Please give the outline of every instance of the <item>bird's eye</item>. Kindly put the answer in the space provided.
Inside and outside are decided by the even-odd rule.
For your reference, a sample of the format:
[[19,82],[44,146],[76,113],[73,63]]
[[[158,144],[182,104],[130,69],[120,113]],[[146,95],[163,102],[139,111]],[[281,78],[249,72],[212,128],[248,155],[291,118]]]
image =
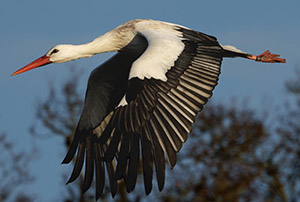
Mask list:
[[51,55],[58,52],[59,50],[58,49],[54,49],[50,54]]

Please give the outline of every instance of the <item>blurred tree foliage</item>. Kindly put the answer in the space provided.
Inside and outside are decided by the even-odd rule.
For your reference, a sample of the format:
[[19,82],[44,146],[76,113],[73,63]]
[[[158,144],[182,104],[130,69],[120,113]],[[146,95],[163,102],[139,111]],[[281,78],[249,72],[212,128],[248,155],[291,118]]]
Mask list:
[[174,173],[170,172],[170,178],[174,183],[174,187],[169,187],[166,195],[161,198],[165,201],[219,201],[286,201],[286,194],[284,190],[284,185],[280,182],[278,166],[274,162],[272,156],[268,156],[262,155],[264,147],[268,145],[268,140],[270,137],[262,121],[255,117],[254,112],[247,109],[237,109],[237,107],[227,107],[219,104],[207,105],[203,112],[199,114],[195,125],[182,154],[179,155],[178,167]]
[[29,165],[35,157],[35,150],[33,149],[27,152],[21,151],[17,151],[15,146],[12,142],[8,140],[6,133],[1,133],[0,136],[0,180],[0,201],[3,202],[15,201],[16,202],[29,202],[34,201],[33,196],[23,190],[28,184],[34,181],[34,177],[30,173]]
[[[132,194],[127,194],[123,183],[119,183],[119,192],[116,197],[116,201],[143,201],[149,199],[169,202],[176,201],[277,201],[296,201],[300,196],[299,172],[300,168],[300,89],[299,74],[297,79],[289,82],[286,86],[289,93],[296,97],[296,105],[287,105],[279,120],[275,119],[271,126],[266,125],[265,117],[259,118],[254,111],[244,106],[226,106],[222,104],[210,104],[206,106],[204,111],[200,113],[194,126],[193,131],[178,156],[179,160],[173,171],[168,172],[166,179],[167,183],[164,190],[160,193],[156,191],[146,198],[144,194],[135,190]],[[37,119],[42,122],[42,126],[52,133],[60,136],[65,139],[65,147],[69,147],[83,104],[83,93],[79,89],[80,72],[71,73],[71,78],[64,83],[61,91],[57,90],[54,85],[50,85],[49,96],[37,106]],[[63,201],[93,201],[93,189],[82,196],[80,187],[83,181],[81,177],[76,183],[67,186],[68,193]],[[109,190],[107,186],[101,201],[111,201]],[[141,190],[142,184],[140,179],[136,189]]]
[[277,159],[278,165],[280,165],[281,177],[283,183],[284,183],[286,191],[289,197],[289,201],[293,201],[294,202],[299,201],[300,197],[300,69],[298,68],[295,73],[295,78],[290,80],[286,82],[286,88],[288,92],[292,98],[291,102],[287,103],[284,107],[284,113],[280,117],[279,121],[279,125],[277,129],[277,133],[280,138],[280,142],[274,149],[273,155],[276,155]]

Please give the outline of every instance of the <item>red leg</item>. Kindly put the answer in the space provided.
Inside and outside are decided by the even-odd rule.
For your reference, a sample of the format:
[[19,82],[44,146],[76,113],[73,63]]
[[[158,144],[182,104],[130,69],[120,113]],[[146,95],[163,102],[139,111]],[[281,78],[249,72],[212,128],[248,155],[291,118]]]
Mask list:
[[257,55],[251,55],[247,56],[247,58],[253,60],[262,62],[275,63],[286,63],[286,60],[283,58],[279,58],[280,55],[276,54],[270,54],[272,53],[268,50],[266,51],[265,52],[261,54],[256,56]]

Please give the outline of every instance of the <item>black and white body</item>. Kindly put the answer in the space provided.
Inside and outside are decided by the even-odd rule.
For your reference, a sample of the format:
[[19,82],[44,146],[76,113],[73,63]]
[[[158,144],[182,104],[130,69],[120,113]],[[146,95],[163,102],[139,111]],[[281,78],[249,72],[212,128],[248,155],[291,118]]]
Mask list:
[[91,73],[88,83],[84,107],[75,134],[72,144],[63,162],[68,164],[76,155],[76,162],[70,178],[68,182],[72,182],[79,176],[85,160],[84,191],[90,188],[94,175],[96,180],[96,200],[102,195],[105,182],[105,172],[108,175],[112,196],[116,195],[118,181],[124,179],[128,192],[133,191],[136,183],[139,165],[141,160],[146,195],[151,192],[152,186],[153,170],[155,170],[159,190],[163,190],[165,177],[165,160],[172,169],[176,163],[176,156],[187,139],[198,112],[200,112],[211,96],[213,90],[217,84],[223,57],[241,57],[257,61],[268,62],[285,62],[285,60],[267,51],[257,56],[246,53],[232,46],[221,46],[215,37],[174,24],[152,20],[141,19],[127,22],[86,44],[78,45],[58,45],[54,47],[45,55],[14,73],[15,75],[49,63],[61,63],[105,52],[119,52],[110,59],[98,67]]

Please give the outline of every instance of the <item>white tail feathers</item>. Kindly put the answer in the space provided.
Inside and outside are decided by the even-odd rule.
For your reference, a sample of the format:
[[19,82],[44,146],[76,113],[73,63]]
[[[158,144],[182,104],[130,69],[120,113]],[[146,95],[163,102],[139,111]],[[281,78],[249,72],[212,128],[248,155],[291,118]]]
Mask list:
[[225,50],[238,53],[246,54],[248,54],[240,50],[233,46],[229,45],[221,45],[221,47]]

